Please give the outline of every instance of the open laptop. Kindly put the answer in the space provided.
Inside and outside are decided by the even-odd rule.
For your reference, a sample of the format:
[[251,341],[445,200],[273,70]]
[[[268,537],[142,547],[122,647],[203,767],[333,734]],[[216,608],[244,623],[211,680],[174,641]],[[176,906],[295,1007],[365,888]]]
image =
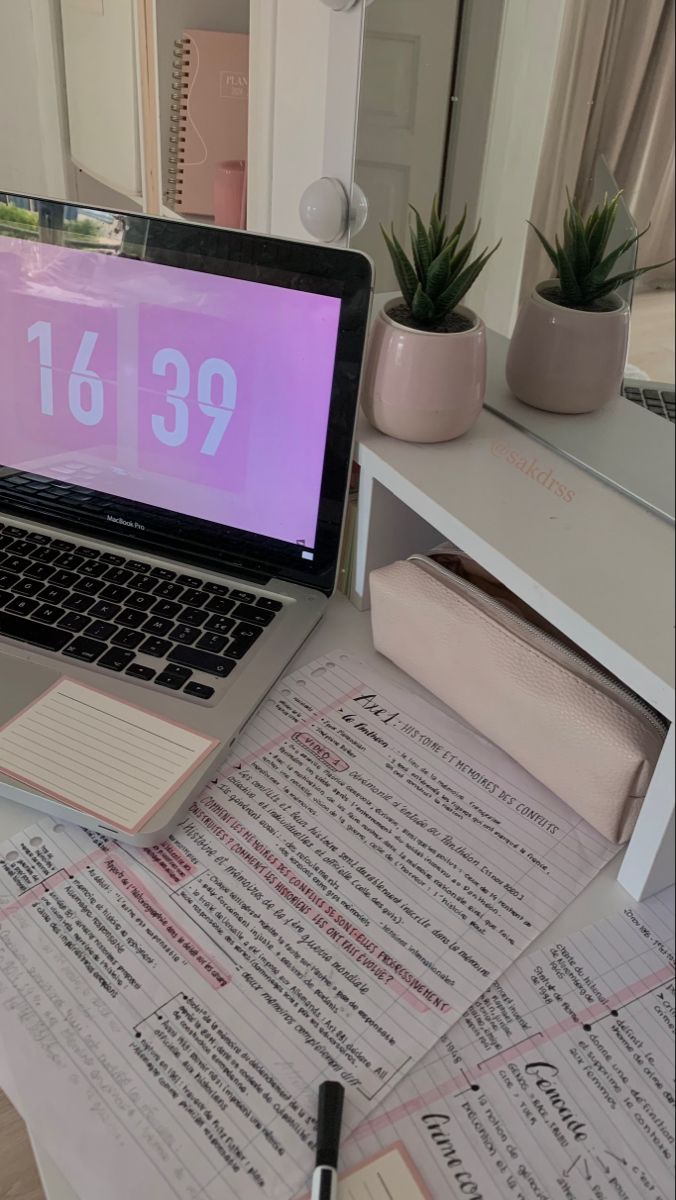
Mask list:
[[[674,421],[674,381],[646,381],[625,377],[621,395],[594,413],[573,415],[542,412],[521,403],[510,391],[504,381],[504,353],[494,341],[491,369],[492,377],[487,406],[510,423],[671,523],[675,521],[674,474],[676,439]],[[590,204],[592,208],[620,190],[604,157],[600,155],[595,168]],[[609,253],[637,233],[637,225],[625,201],[621,196],[608,245]],[[637,248],[635,244],[617,261],[614,270],[618,273],[636,266]],[[618,290],[628,304],[632,304],[634,289],[631,281]]]
[[[218,745],[135,835],[124,834],[95,817],[77,813],[78,823],[140,846],[161,840],[214,769],[279,674],[322,616],[335,585],[372,280],[370,261],[358,252],[15,196],[0,210],[0,728],[64,675],[218,740]],[[64,817],[62,805],[1,770],[0,796]]]

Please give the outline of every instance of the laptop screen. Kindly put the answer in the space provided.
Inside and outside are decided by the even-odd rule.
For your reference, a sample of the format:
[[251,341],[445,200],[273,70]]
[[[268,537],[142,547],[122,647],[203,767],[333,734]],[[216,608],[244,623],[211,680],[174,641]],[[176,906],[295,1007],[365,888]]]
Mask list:
[[340,308],[339,298],[242,280],[9,237],[0,239],[1,304],[0,351],[5,366],[0,402],[4,464],[50,478],[307,547],[314,548]]
[[189,549],[202,541],[210,553],[236,545],[238,554],[309,570],[320,552],[325,568],[336,555],[369,294],[370,270],[361,255],[188,225],[28,200],[17,218],[21,197],[0,210],[0,500],[16,485],[4,467],[28,477],[23,495],[80,504],[79,513],[108,526],[109,535],[149,535],[173,529]]

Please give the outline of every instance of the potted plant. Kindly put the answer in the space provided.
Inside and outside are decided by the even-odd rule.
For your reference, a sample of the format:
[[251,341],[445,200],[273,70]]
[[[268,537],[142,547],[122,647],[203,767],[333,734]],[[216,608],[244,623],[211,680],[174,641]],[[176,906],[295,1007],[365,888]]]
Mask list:
[[389,301],[375,319],[366,365],[363,403],[368,419],[380,431],[406,441],[435,442],[450,440],[466,432],[478,417],[484,399],[486,368],[485,327],[477,314],[460,303],[498,246],[471,258],[479,227],[467,241],[462,242],[467,210],[450,234],[446,232],[446,219],[440,216],[438,199],[435,195],[428,227],[413,207],[414,223],[410,228],[412,258],[408,257],[392,228],[389,234],[382,229],[402,293]]
[[630,315],[628,306],[615,289],[649,271],[656,266],[611,273],[617,262],[647,231],[639,232],[608,253],[607,248],[621,193],[611,199],[606,198],[585,220],[570,195],[564,219],[562,242],[556,236],[554,248],[536,227],[530,223],[557,272],[554,279],[538,284],[520,311],[508,351],[506,374],[508,386],[520,400],[532,407],[558,413],[584,413],[596,410],[613,397],[619,396],[626,362]]

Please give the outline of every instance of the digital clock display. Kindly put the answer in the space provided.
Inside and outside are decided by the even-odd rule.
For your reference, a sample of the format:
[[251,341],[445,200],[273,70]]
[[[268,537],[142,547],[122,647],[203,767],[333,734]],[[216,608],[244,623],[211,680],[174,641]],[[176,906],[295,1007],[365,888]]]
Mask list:
[[335,297],[6,236],[0,239],[0,461],[4,465],[310,548],[315,540],[341,301]]

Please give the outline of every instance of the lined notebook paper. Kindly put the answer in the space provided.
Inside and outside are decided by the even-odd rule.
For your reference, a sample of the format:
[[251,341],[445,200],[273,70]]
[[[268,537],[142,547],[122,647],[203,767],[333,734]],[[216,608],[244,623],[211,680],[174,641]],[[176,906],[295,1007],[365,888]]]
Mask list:
[[107,824],[132,833],[140,829],[190,772],[217,745],[217,741],[90,687],[63,678],[0,729],[0,761],[3,771],[55,799],[101,819]]

